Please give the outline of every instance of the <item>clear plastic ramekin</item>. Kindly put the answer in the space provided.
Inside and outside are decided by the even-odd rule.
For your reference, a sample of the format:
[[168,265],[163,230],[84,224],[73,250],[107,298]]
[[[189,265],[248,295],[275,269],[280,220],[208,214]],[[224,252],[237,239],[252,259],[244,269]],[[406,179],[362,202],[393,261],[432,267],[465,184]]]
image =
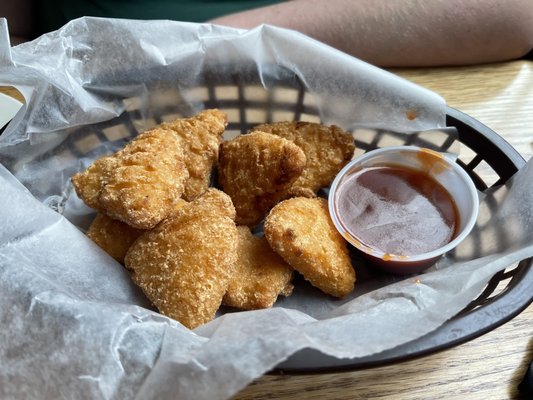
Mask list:
[[[479,210],[478,192],[471,178],[459,165],[443,154],[429,149],[413,146],[396,146],[383,148],[370,151],[352,160],[338,173],[331,186],[328,199],[329,211],[333,222],[337,229],[346,240],[359,251],[373,264],[392,273],[401,275],[417,273],[422,271],[432,265],[445,253],[451,250],[464,240],[471,231],[476,222]],[[339,189],[351,175],[367,168],[385,165],[403,166],[425,173],[442,185],[449,193],[455,202],[459,216],[458,226],[454,237],[446,244],[434,250],[424,253],[411,255],[391,254],[365,244],[359,240],[357,232],[351,232],[343,222],[339,214],[338,204]]]

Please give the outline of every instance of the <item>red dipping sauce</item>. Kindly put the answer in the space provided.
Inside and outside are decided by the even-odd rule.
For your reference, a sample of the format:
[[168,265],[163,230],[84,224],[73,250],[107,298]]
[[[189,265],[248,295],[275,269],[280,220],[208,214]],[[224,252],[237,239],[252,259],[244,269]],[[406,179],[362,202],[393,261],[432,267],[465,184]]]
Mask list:
[[347,176],[336,192],[336,212],[341,223],[363,246],[388,254],[402,256],[411,256],[430,252],[444,246],[454,238],[460,225],[458,209],[451,195],[441,184],[424,172],[403,166],[390,164],[364,168]]

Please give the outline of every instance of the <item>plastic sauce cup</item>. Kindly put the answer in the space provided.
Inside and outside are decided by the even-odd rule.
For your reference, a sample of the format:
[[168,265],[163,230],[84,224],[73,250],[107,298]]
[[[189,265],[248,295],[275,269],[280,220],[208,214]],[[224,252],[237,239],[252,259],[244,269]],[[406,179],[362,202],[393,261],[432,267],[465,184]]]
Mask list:
[[[399,146],[382,148],[368,152],[354,159],[339,172],[331,185],[328,202],[330,215],[334,224],[343,237],[373,264],[389,272],[402,275],[420,272],[434,264],[442,255],[456,247],[470,233],[477,219],[479,208],[479,202],[477,190],[472,180],[462,168],[443,154],[429,149],[413,146]],[[454,218],[449,227],[447,237],[445,221],[450,221],[442,210],[432,204],[439,204],[435,198],[442,199],[447,198],[453,207]],[[369,232],[379,232],[374,237],[383,237],[383,243],[368,241]],[[407,250],[403,251],[401,243],[393,251],[379,247],[390,247],[387,242],[402,243]],[[374,197],[385,206],[376,206],[368,199]],[[429,197],[418,196],[418,185]],[[373,221],[371,226],[363,225],[368,220]],[[429,213],[424,212],[426,206],[432,208]],[[431,248],[431,241],[435,241],[435,248]],[[416,226],[420,227],[420,232],[416,232]],[[349,221],[359,221],[356,225]],[[409,178],[401,180],[404,175]]]

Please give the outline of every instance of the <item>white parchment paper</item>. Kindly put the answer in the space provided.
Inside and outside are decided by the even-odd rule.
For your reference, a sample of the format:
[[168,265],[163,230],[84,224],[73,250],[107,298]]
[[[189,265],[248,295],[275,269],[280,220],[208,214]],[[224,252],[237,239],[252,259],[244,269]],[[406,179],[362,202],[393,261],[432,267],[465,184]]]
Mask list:
[[[383,278],[378,285],[370,280],[357,285],[352,297],[343,301],[332,300],[308,287],[297,288],[296,293],[268,310],[226,313],[193,332],[154,311],[126,271],[82,234],[88,212],[71,191],[69,177],[99,155],[113,152],[121,143],[101,135],[90,151],[76,155],[65,143],[87,127],[96,131],[108,122],[121,118],[131,107],[133,98],[139,118],[131,124],[138,130],[155,122],[169,92],[177,113],[192,113],[213,104],[194,96],[189,89],[206,84],[205,68],[225,76],[230,66],[268,91],[281,79],[297,79],[314,97],[321,120],[346,127],[361,126],[409,131],[442,128],[445,124],[445,102],[436,95],[292,31],[265,26],[250,31],[166,21],[137,21],[82,18],[32,42],[10,49],[5,20],[0,23],[0,85],[15,85],[25,96],[28,103],[0,137],[0,252],[0,398],[226,399],[300,349],[311,348],[339,358],[366,356],[404,344],[438,328],[475,298],[494,274],[517,261],[533,255],[533,163],[527,164],[507,185],[490,194],[474,233],[477,241],[467,240],[457,252],[423,275],[404,279]],[[409,110],[416,110],[417,119],[405,117]]]

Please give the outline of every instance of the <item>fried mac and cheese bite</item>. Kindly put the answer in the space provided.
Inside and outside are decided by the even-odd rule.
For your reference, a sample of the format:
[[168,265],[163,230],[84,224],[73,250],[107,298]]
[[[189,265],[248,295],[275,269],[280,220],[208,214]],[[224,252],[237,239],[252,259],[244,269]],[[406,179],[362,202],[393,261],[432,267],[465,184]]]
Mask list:
[[87,169],[72,176],[72,182],[76,192],[86,205],[96,210],[102,211],[99,198],[102,188],[106,185],[114,169],[120,164],[120,160],[114,156],[108,156],[97,159]]
[[189,201],[204,193],[208,188],[213,166],[217,163],[219,144],[227,123],[227,114],[215,109],[203,111],[192,117],[179,119],[161,125],[142,133],[113,155],[98,159],[84,171],[74,175],[72,181],[78,196],[89,206],[129,225],[138,229],[151,229],[169,214],[176,199],[182,198]]
[[[129,248],[135,241],[145,230],[136,229],[121,221],[115,220],[104,214],[98,213],[88,229],[86,235],[100,247],[117,261],[124,265],[124,258]],[[173,213],[188,203],[182,199],[179,198],[173,209]]]
[[126,253],[125,266],[133,271],[132,278],[135,283],[140,286],[148,298],[158,309],[161,313],[175,319],[188,328],[192,329],[213,319],[220,305],[234,271],[237,260],[238,232],[234,221],[235,211],[229,196],[216,189],[209,189],[206,193],[179,210],[153,229],[140,236]]
[[227,115],[222,111],[215,109],[205,110],[190,118],[178,119],[161,125],[161,128],[172,130],[180,138],[184,152],[184,159],[189,176],[185,184],[185,189],[183,194],[183,198],[188,201],[192,201],[207,190],[209,185],[212,170],[218,159],[218,151],[227,123]]
[[299,147],[290,141],[268,133],[256,131],[252,133],[238,136],[232,140],[221,143],[219,158],[219,182],[224,192],[228,193],[234,203],[237,213],[237,224],[253,226],[259,223],[270,209],[281,199],[284,193],[302,173],[306,163],[305,155]]
[[72,179],[75,190],[85,203],[114,219],[119,220],[137,229],[150,229],[169,215],[176,203],[181,197],[188,174],[184,161],[184,154],[179,139],[169,130],[155,128],[139,135],[114,155],[97,160],[85,171],[75,174]]
[[235,272],[231,279],[226,293],[223,300],[223,304],[240,309],[249,310],[267,308],[272,307],[279,295],[287,296],[291,294],[293,289],[291,282],[294,270],[276,253],[272,250],[264,237],[254,236],[247,226],[238,226],[238,255]]
[[313,198],[295,197],[281,202],[274,207],[266,218],[264,228],[265,236],[272,249],[282,256],[289,265],[299,272],[314,286],[326,293],[338,297],[345,297],[354,289],[355,272],[351,264],[346,241],[335,228],[329,216],[327,201],[322,198]]
[[306,165],[301,175],[288,190],[288,197],[299,196],[314,197],[319,189],[330,185],[336,175],[352,158],[355,150],[354,140],[351,134],[334,125],[328,126],[317,123],[298,121],[289,121],[258,125],[252,129],[273,134],[292,141],[302,149],[306,157]]
[[123,222],[111,218],[104,214],[98,213],[88,229],[86,235],[94,242],[119,263],[123,264],[125,255],[130,247],[135,241],[144,231],[132,227]]
[[120,161],[111,173],[107,182],[103,185],[99,198],[100,204],[107,215],[114,219],[120,220],[137,229],[150,229],[168,216],[183,193],[188,174],[184,161],[184,154],[178,138],[170,131],[164,129],[156,128],[138,136],[115,155]]

